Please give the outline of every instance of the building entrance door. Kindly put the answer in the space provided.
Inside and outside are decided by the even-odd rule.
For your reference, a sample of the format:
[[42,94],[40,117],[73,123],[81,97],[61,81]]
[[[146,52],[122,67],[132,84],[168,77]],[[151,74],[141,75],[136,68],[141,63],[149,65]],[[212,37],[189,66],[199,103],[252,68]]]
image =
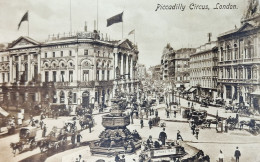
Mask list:
[[87,108],[89,107],[89,93],[90,92],[86,91],[82,93],[82,107]]

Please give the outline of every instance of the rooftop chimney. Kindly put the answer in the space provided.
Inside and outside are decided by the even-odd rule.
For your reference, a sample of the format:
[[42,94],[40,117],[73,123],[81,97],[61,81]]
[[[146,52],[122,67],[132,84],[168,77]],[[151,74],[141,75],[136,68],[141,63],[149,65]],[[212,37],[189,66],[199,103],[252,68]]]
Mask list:
[[211,40],[212,33],[208,33],[208,39],[209,37],[208,41],[210,44]]
[[96,30],[96,20],[94,20],[94,30]]
[[87,22],[85,21],[84,31],[87,32]]

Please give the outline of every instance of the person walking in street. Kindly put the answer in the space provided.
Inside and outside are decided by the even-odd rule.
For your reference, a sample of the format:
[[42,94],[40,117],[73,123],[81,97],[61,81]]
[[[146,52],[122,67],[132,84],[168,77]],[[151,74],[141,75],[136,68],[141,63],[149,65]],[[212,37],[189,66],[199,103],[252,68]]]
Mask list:
[[141,126],[141,130],[144,126],[143,124],[145,124],[143,122],[143,118],[141,118],[140,122]]
[[156,118],[158,118],[158,110],[156,108],[155,113]]
[[42,119],[40,122],[40,128],[43,129],[44,123]]
[[131,124],[135,124],[133,122],[133,112],[132,110],[130,114],[131,120]]
[[188,102],[188,107],[190,107],[190,102]]
[[165,145],[165,142],[167,138],[167,135],[165,131],[165,129],[164,127],[162,133],[161,131],[159,135],[159,139],[162,143],[162,145]]
[[170,113],[168,109],[166,110],[167,116],[168,119],[170,114]]
[[236,147],[235,154],[234,155],[236,159],[236,162],[239,162],[239,158],[241,155],[240,151],[239,151],[238,147]]
[[30,116],[30,120],[29,125],[31,122],[31,126],[34,127],[35,126],[35,122],[32,115]]
[[219,162],[224,162],[224,155],[222,151],[220,149],[220,154],[218,156]]
[[74,147],[75,141],[75,133],[73,133],[71,137],[71,142]]
[[181,143],[179,142],[182,141],[183,141],[183,139],[181,135],[179,129],[177,132],[177,144]]
[[177,111],[175,109],[174,112],[174,118],[176,118]]
[[150,117],[148,124],[149,124],[149,129],[153,128],[152,127],[152,121]]
[[177,132],[177,140],[182,140],[183,142],[183,139],[181,135],[179,129]]
[[193,136],[195,133],[195,126],[196,128],[195,124],[192,124],[191,128]]
[[93,132],[91,131],[92,123],[90,123],[89,126],[89,133]]
[[145,109],[146,117],[148,120],[148,109],[147,108]]
[[82,137],[79,131],[77,134],[77,146],[80,146],[80,142]]
[[42,133],[42,137],[45,137],[46,135],[47,130],[46,125],[47,124],[44,124]]
[[198,126],[197,128],[195,128],[196,139],[198,140],[199,130]]

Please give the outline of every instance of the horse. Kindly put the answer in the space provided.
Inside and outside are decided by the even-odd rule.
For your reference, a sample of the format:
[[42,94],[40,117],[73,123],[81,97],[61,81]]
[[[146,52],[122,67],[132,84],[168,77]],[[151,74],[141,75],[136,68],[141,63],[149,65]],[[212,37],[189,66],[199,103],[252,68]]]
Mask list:
[[40,149],[41,153],[45,152],[44,151],[44,150],[48,150],[49,146],[49,140],[45,140],[47,139],[39,141],[38,140],[37,145]]
[[22,142],[19,142],[15,143],[10,143],[10,147],[14,150],[12,152],[14,155],[15,158],[16,150],[18,150],[20,154],[21,150],[22,152],[23,147],[23,143]]

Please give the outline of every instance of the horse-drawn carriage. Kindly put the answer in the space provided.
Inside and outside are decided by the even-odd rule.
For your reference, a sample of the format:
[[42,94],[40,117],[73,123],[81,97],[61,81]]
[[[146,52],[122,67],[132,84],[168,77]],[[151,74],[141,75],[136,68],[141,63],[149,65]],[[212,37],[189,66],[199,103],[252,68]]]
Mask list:
[[208,107],[209,103],[209,99],[207,98],[203,98],[201,101],[201,105],[199,106],[204,107]]
[[207,115],[207,111],[205,110],[200,110],[200,111],[192,109],[187,109],[187,118],[191,120],[195,125],[200,125],[206,122]]
[[37,144],[39,147],[42,153],[46,151],[49,152],[55,152],[59,150],[61,148],[65,148],[65,147],[67,144],[67,138],[69,133],[63,128],[61,128],[53,127],[53,128],[49,134],[44,138],[37,142]]
[[83,129],[92,128],[93,127],[95,122],[94,123],[94,119],[92,115],[90,114],[86,114],[80,118],[79,123],[81,127],[82,131]]
[[71,108],[67,108],[65,104],[52,104],[50,107],[52,111],[54,116],[69,116],[72,110]]
[[230,117],[227,119],[226,118],[226,122],[229,128],[229,130],[234,130],[236,126],[238,123],[238,118],[236,118],[232,117],[234,118]]
[[215,101],[216,106],[221,106],[225,104],[225,103],[224,99],[220,98],[216,98]]
[[37,131],[37,128],[35,127],[24,127],[20,129],[20,131],[19,135],[20,139],[19,142],[9,144],[11,145],[9,146],[13,149],[13,153],[14,155],[16,154],[16,150],[19,150],[17,151],[21,152],[23,151],[25,146],[31,150],[33,150],[36,146],[37,148],[37,142],[35,140],[36,135]]
[[258,121],[253,120],[255,119],[250,119],[250,121],[240,121],[240,128],[243,128],[244,124],[245,125],[249,127],[248,131],[254,135],[256,135],[260,134],[260,122]]

